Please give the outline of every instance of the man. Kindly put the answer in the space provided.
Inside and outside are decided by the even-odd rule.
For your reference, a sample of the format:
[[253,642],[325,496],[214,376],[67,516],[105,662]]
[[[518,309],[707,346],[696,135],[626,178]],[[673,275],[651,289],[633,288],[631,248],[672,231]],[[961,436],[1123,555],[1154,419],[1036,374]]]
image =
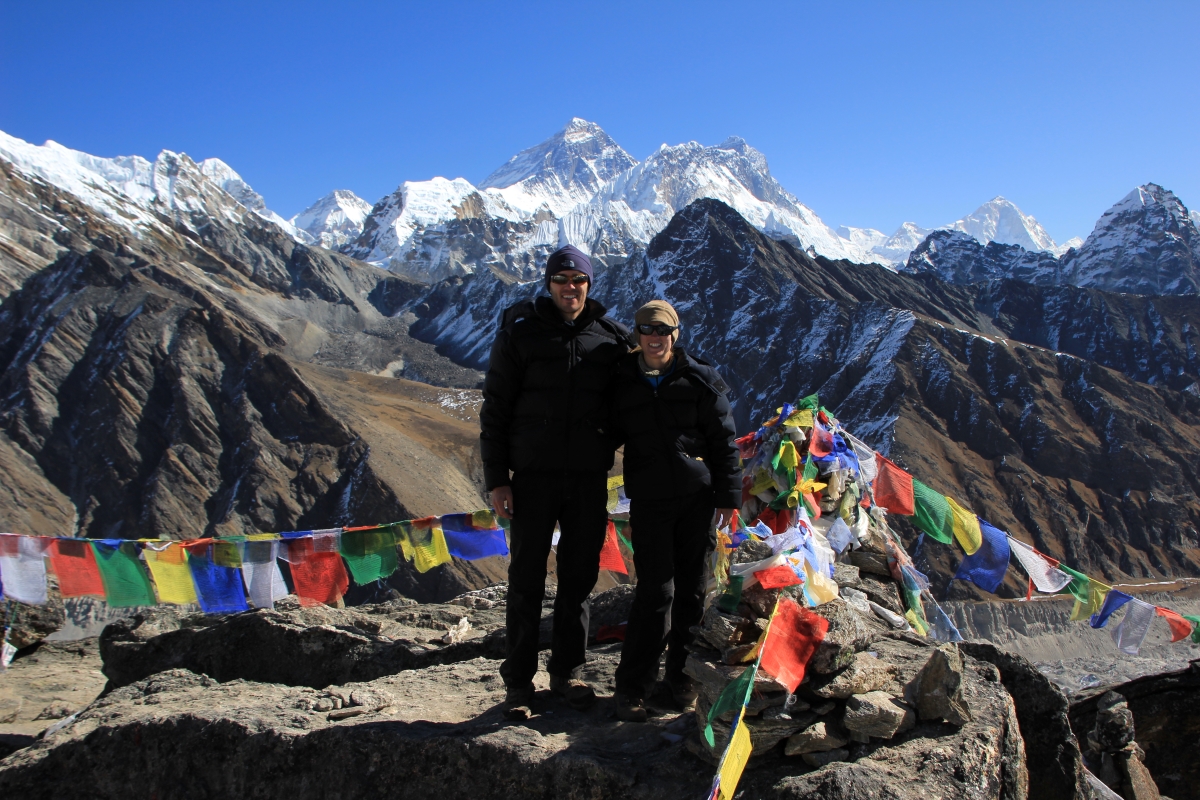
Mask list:
[[546,269],[547,295],[507,308],[492,351],[484,388],[481,415],[481,447],[487,485],[496,514],[511,521],[509,582],[506,613],[507,657],[500,669],[506,685],[506,713],[512,720],[530,717],[534,675],[538,667],[539,624],[545,588],[546,566],[556,521],[561,533],[556,556],[558,588],[554,605],[551,656],[548,665],[551,691],[581,710],[595,703],[594,689],[578,678],[585,658],[589,611],[587,598],[595,584],[607,522],[607,472],[613,463],[614,448],[604,429],[608,411],[606,399],[615,363],[629,350],[629,332],[605,314],[606,308],[587,296],[594,278],[590,258],[569,245],[549,256]]

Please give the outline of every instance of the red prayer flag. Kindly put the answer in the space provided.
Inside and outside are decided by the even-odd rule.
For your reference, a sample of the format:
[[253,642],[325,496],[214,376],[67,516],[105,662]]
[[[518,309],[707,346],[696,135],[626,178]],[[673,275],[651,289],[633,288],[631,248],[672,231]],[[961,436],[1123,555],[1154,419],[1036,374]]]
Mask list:
[[296,538],[288,542],[290,568],[295,591],[302,605],[309,606],[322,604],[334,606],[349,587],[349,578],[340,554],[336,552],[316,552],[312,537]]
[[911,516],[915,512],[914,501],[913,479],[911,475],[877,452],[876,456],[878,473],[873,485],[873,494],[875,503],[892,514]]
[[1156,613],[1164,618],[1167,622],[1171,630],[1172,637],[1171,641],[1176,642],[1188,637],[1192,634],[1194,627],[1190,622],[1177,613],[1168,609],[1156,606]]
[[755,576],[764,589],[774,589],[799,584],[801,581],[792,568],[786,565],[777,565],[777,566],[755,572]]
[[760,664],[762,669],[788,688],[793,693],[803,680],[806,667],[829,628],[828,620],[800,606],[788,598],[781,596],[762,651]]
[[600,555],[599,568],[622,574],[628,574],[628,569],[620,552],[615,525],[611,519],[607,523],[605,540]]
[[601,625],[598,629],[596,637],[597,642],[625,641],[627,623],[620,623],[615,625]]
[[791,515],[788,509],[775,510],[768,508],[762,511],[757,518],[757,522],[761,522],[771,528],[774,534],[778,534],[785,531],[790,527],[791,521]]
[[92,549],[87,539],[54,539],[48,553],[51,563],[51,568],[58,577],[60,593],[65,598],[77,597],[91,595],[104,597],[105,593],[101,575]]
[[1028,583],[1028,587],[1027,594],[1025,600],[1030,601],[1032,597],[1034,586],[1032,578],[1029,578]]
[[817,457],[825,457],[831,455],[833,450],[833,443],[832,434],[819,424],[815,424],[812,430],[812,435],[808,450],[811,455]]
[[735,439],[735,443],[738,447],[740,457],[744,460],[748,460],[757,454],[759,447],[759,441],[757,437],[757,430],[739,438]]

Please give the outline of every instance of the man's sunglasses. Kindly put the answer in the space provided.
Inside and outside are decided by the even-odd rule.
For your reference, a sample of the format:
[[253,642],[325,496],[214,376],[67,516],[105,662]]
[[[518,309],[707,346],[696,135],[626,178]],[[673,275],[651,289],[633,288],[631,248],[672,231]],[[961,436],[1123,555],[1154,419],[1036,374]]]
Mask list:
[[549,279],[553,284],[563,285],[570,283],[576,286],[580,286],[588,283],[590,279],[585,275],[568,276],[561,274],[553,274]]
[[673,334],[679,328],[663,324],[639,324],[636,326],[639,333],[643,335],[649,335],[668,336]]

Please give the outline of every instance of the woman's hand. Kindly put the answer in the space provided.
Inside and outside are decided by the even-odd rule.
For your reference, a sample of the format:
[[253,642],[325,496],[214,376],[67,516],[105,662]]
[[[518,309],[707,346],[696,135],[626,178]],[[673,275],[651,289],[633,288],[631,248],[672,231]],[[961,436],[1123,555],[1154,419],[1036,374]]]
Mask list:
[[736,510],[732,508],[717,508],[714,513],[714,524],[715,528],[719,529],[731,523],[734,514]]
[[502,518],[511,520],[513,517],[514,507],[512,490],[510,486],[501,486],[492,490],[491,495],[491,500],[492,506],[496,514]]

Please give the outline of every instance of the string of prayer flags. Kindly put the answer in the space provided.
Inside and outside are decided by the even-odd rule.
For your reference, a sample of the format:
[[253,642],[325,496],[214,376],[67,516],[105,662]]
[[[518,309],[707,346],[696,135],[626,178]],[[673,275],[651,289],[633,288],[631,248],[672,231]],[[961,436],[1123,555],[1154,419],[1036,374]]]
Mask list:
[[630,537],[625,534],[629,529],[629,524],[627,520],[613,520],[614,525],[618,539],[629,551],[633,555],[634,549],[631,542]]
[[441,528],[450,555],[467,560],[475,560],[488,557],[508,555],[509,551],[503,529],[499,527],[492,515],[488,518],[467,514],[453,514],[441,516]]
[[342,558],[337,551],[318,550],[317,536],[291,539],[287,542],[287,556],[296,593],[302,605],[310,606],[320,604],[336,606],[348,587],[349,581]]
[[1070,593],[1078,601],[1085,603],[1089,602],[1090,578],[1085,574],[1059,563],[1056,567],[1071,576],[1072,580],[1062,591],[1066,593]]
[[612,520],[607,522],[605,538],[600,553],[599,568],[621,574],[628,574],[628,570],[619,548],[615,526]]
[[967,555],[960,564],[954,579],[970,581],[980,588],[990,593],[995,593],[1003,581],[1010,561],[1010,550],[1007,534],[979,518],[977,523],[981,533],[981,545],[973,554]]
[[198,603],[195,586],[187,559],[187,550],[178,544],[166,542],[144,542],[142,556],[151,574],[159,603],[185,605]]
[[917,528],[937,540],[945,544],[950,544],[952,540],[952,528],[951,511],[946,497],[914,478],[913,482],[914,498],[914,513],[912,521]]
[[65,598],[88,596],[104,597],[104,588],[94,554],[88,540],[84,539],[63,539],[53,539],[48,553],[52,569],[57,576],[61,595]]
[[861,480],[868,485],[874,481],[878,474],[876,459],[876,452],[856,437],[846,433],[845,435],[859,463]]
[[789,689],[793,694],[802,681],[808,664],[829,629],[829,621],[799,605],[787,597],[780,597],[760,653],[761,668]]
[[451,558],[445,538],[437,517],[427,517],[406,522],[398,523],[411,552],[414,565],[421,574],[436,567],[449,562]]
[[1172,643],[1177,642],[1188,637],[1193,633],[1194,627],[1188,620],[1174,611],[1161,607],[1156,606],[1155,610],[1158,615],[1164,618],[1167,622],[1171,631],[1171,639]]
[[1087,601],[1082,601],[1076,598],[1070,618],[1072,621],[1088,620],[1098,613],[1102,607],[1109,588],[1089,578],[1088,583]]
[[1089,623],[1092,628],[1104,628],[1112,614],[1134,598],[1129,595],[1114,588],[1107,593],[1099,610],[1090,618]]
[[[398,567],[397,542],[396,534],[392,526],[373,526],[367,527],[343,529],[340,540],[340,554],[345,560],[351,576],[356,584],[363,585],[377,581],[394,573]],[[461,517],[470,517],[467,515],[457,515]],[[469,521],[465,524],[470,529]]]
[[1048,593],[1057,593],[1072,582],[1072,577],[1058,568],[1057,562],[1052,564],[1041,554],[1036,551],[1030,546],[1009,536],[1009,540],[1011,551],[1016,557],[1039,592]]
[[112,607],[127,607],[152,606],[156,604],[155,595],[147,574],[142,568],[139,558],[139,549],[136,542],[111,539],[91,541],[105,590],[105,602]]
[[968,556],[974,554],[980,547],[982,543],[982,535],[978,519],[974,513],[958,504],[953,498],[946,496],[946,502],[950,509],[952,534],[960,546]]
[[1156,607],[1133,597],[1126,605],[1126,611],[1120,623],[1111,630],[1111,637],[1113,641],[1121,651],[1129,655],[1137,655],[1142,644],[1156,615]]
[[731,738],[718,768],[718,788],[720,800],[732,800],[735,795],[736,789],[752,751],[752,745],[747,726],[744,722],[745,708],[743,707],[738,715]]
[[3,582],[4,596],[28,604],[45,604],[48,600],[45,561],[45,555],[51,540],[43,537],[20,536],[3,533],[0,537],[0,578]]
[[257,608],[273,608],[275,601],[287,596],[288,591],[277,562],[280,542],[269,534],[253,534],[248,536],[244,547],[241,569],[249,600]]
[[[198,602],[205,613],[231,613],[248,610],[248,606],[243,588],[240,567],[241,557],[229,551],[236,549],[232,543],[216,543],[210,540],[199,540],[182,545],[187,552],[187,564],[190,569]],[[236,561],[238,566],[230,565]]]
[[715,747],[715,738],[713,734],[713,721],[718,719],[729,711],[743,708],[756,676],[756,668],[752,665],[745,668],[742,673],[725,687],[718,696],[709,710],[704,731],[704,738],[710,748]]
[[911,475],[880,454],[876,453],[877,478],[875,478],[873,490],[875,504],[885,509],[891,514],[910,516],[914,513],[914,494],[913,479]]

